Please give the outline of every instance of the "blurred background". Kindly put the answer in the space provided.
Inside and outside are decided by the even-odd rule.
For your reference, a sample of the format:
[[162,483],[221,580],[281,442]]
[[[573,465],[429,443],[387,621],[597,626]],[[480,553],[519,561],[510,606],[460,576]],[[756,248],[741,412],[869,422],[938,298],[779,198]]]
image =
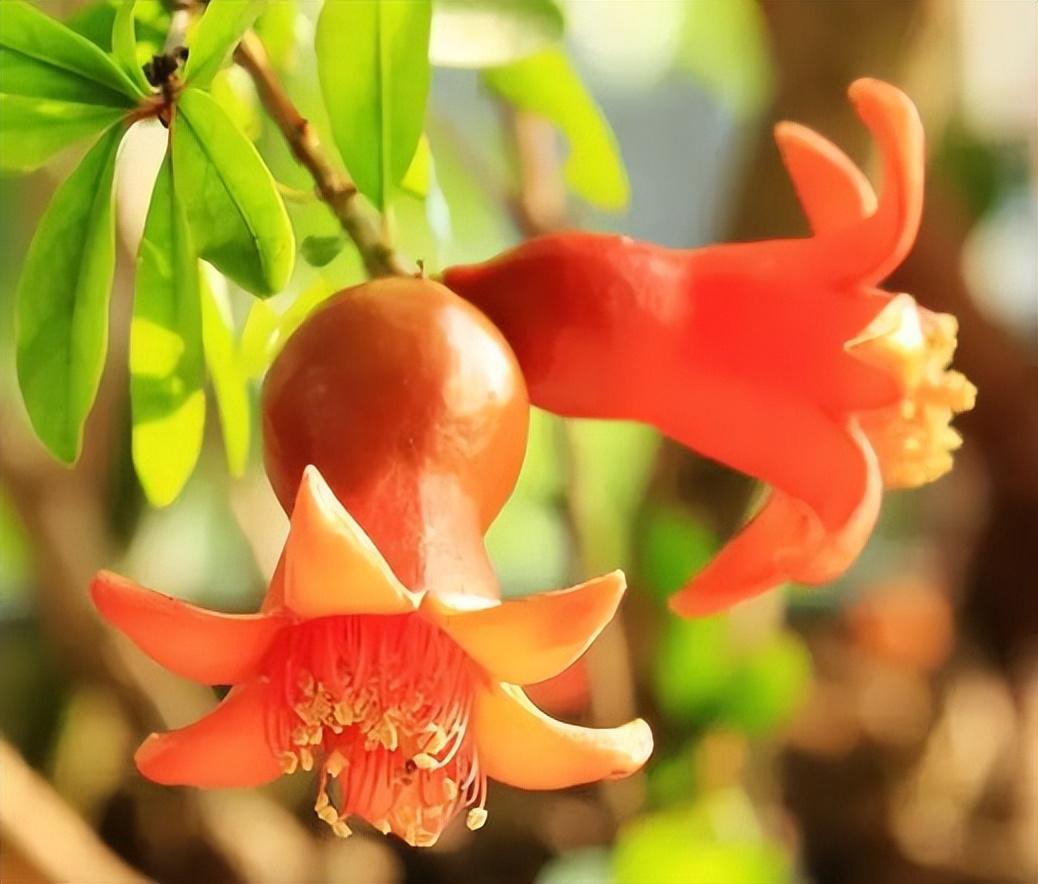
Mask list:
[[[632,585],[620,616],[584,660],[531,693],[543,707],[568,720],[606,725],[643,714],[656,731],[656,753],[644,772],[629,780],[555,793],[522,793],[491,785],[488,825],[476,834],[456,823],[433,850],[415,851],[362,827],[348,842],[333,840],[311,811],[313,785],[303,773],[254,792],[158,788],[137,775],[130,756],[146,732],[187,723],[213,704],[212,691],[172,678],[100,625],[85,596],[91,573],[106,566],[196,603],[235,612],[255,609],[287,528],[264,477],[255,431],[249,470],[230,478],[215,428],[193,480],[174,506],[147,508],[132,471],[125,354],[134,251],[164,131],[139,127],[120,159],[120,242],[110,359],[80,465],[68,471],[50,460],[30,433],[14,380],[11,297],[29,237],[69,158],[29,177],[0,177],[0,878],[7,881],[316,882],[539,882],[543,884],[1032,884],[1038,880],[1038,89],[1038,6],[1031,0],[574,0],[564,6],[569,56],[615,132],[630,180],[630,206],[621,214],[603,214],[567,192],[563,162],[596,120],[555,127],[535,116],[502,108],[472,71],[435,69],[427,131],[435,164],[427,201],[400,204],[394,224],[401,249],[431,269],[488,256],[532,232],[567,225],[616,230],[672,246],[807,233],[769,132],[774,120],[791,117],[823,132],[874,173],[872,145],[844,99],[847,83],[863,74],[891,80],[918,102],[928,136],[927,209],[916,249],[888,285],[961,320],[958,366],[981,390],[976,409],[956,423],[966,437],[953,474],[919,491],[888,495],[881,524],[862,558],[840,583],[817,591],[790,587],[712,618],[686,623],[666,613],[665,599],[744,519],[757,488],[636,426],[559,421],[538,412],[520,485],[488,537],[507,594],[521,595],[622,566]],[[299,239],[311,243],[290,290],[258,311],[243,292],[226,292],[240,331],[239,354],[256,392],[272,327],[361,276],[359,262],[258,107],[247,79],[232,69],[214,87],[260,147],[285,190]],[[311,50],[314,3],[274,2],[279,17],[263,34],[294,99],[322,126]],[[39,4],[103,42],[112,9],[70,1]]]

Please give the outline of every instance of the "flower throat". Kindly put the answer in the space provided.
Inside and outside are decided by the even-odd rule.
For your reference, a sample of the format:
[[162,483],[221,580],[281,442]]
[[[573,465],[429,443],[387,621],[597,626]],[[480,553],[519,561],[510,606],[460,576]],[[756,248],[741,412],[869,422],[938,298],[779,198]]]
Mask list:
[[[485,822],[486,777],[481,773],[468,726],[477,674],[465,653],[448,637],[413,613],[392,616],[352,615],[321,618],[287,631],[268,654],[267,674],[280,703],[275,703],[268,725],[271,744],[282,759],[286,773],[319,767],[320,781],[315,811],[341,838],[351,834],[345,818],[356,813],[385,833],[393,832],[413,846],[431,845],[458,811],[468,806],[467,825],[475,830]],[[329,795],[329,779],[337,784],[337,801]]]

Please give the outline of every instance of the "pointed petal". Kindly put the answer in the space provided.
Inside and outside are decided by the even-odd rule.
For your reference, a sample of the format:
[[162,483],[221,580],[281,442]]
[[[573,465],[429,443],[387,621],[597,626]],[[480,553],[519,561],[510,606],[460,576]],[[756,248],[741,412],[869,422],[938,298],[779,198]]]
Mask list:
[[617,728],[600,729],[580,727],[555,720],[536,708],[522,690],[514,685],[496,683],[479,690],[474,703],[473,722],[479,763],[486,776],[503,783],[527,790],[554,789],[626,776],[638,770],[650,756],[653,746],[652,734],[645,721],[637,719]]
[[[751,596],[791,579],[811,583],[825,582],[845,570],[864,545],[878,513],[882,488],[874,453],[855,421],[838,422],[807,403],[785,398],[777,392],[740,386],[707,376],[695,378],[696,407],[673,408],[661,426],[666,434],[702,454],[768,483],[775,490],[768,504],[672,602],[676,610],[689,615],[706,613]],[[762,441],[762,433],[775,435]]]
[[669,601],[671,609],[684,617],[699,617],[716,613],[788,581],[817,585],[831,581],[844,572],[857,558],[869,537],[878,515],[882,488],[878,468],[873,468],[861,502],[844,524],[827,530],[807,504],[779,491],[772,491],[761,510],[686,587],[674,594]]
[[286,623],[284,618],[262,614],[236,615],[210,611],[148,589],[114,573],[101,571],[94,578],[90,590],[95,606],[106,621],[124,633],[151,658],[178,675],[206,684],[234,684],[253,677],[277,633]]
[[416,608],[417,600],[399,581],[368,536],[337,499],[315,466],[308,466],[304,472],[292,514],[291,525],[285,551],[284,598],[286,607],[300,617],[309,618],[345,614],[389,614],[410,612]]
[[820,233],[845,227],[861,220],[876,209],[876,196],[870,184],[858,167],[834,144],[813,130],[792,122],[781,122],[775,128],[775,137],[785,165],[794,185],[800,202],[814,231]]
[[217,708],[193,724],[181,729],[149,736],[138,749],[135,758],[138,769],[148,780],[167,785],[188,785],[206,788],[257,786],[277,778],[284,771],[267,738],[266,719],[268,683],[257,681],[232,690]]
[[625,577],[621,571],[616,571],[567,589],[536,594],[475,609],[461,607],[451,597],[429,593],[423,598],[420,610],[497,680],[520,684],[539,682],[556,675],[580,657],[613,616],[626,588]]
[[869,286],[884,278],[902,262],[915,240],[922,214],[924,175],[924,135],[918,112],[911,100],[899,89],[881,81],[867,78],[855,81],[850,87],[849,96],[859,116],[868,127],[876,140],[883,158],[883,184],[877,210],[861,223],[835,232],[825,237],[823,251],[828,263],[826,274],[838,282],[859,282]]

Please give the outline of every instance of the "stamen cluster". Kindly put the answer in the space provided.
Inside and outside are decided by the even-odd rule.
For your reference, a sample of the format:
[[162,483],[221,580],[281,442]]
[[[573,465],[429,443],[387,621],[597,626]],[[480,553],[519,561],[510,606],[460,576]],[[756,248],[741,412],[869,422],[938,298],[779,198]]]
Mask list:
[[[270,653],[269,679],[282,702],[274,706],[269,723],[269,737],[287,773],[319,767],[320,782],[315,811],[341,838],[351,834],[345,818],[354,813],[385,833],[393,832],[415,847],[431,845],[458,811],[469,806],[467,825],[475,830],[485,822],[486,777],[481,774],[469,725],[477,673],[466,654],[452,640],[415,613],[389,616],[353,615],[315,619],[288,631]],[[328,781],[336,783],[339,798],[333,803]]]
[[955,414],[972,409],[977,391],[963,374],[948,369],[956,347],[957,322],[953,316],[916,308],[912,315],[918,338],[914,369],[906,398],[895,407],[861,414],[861,425],[877,454],[885,486],[897,488],[917,487],[937,479],[951,469],[953,464],[952,452],[961,447],[962,437],[949,425]]

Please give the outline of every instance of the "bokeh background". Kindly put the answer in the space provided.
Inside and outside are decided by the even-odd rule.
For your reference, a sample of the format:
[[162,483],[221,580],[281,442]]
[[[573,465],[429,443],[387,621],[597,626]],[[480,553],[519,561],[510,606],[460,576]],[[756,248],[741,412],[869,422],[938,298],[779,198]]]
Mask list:
[[[102,565],[206,606],[241,611],[255,607],[284,537],[285,521],[266,484],[254,435],[251,465],[244,478],[229,478],[216,429],[181,500],[161,512],[145,506],[131,467],[125,347],[134,251],[162,130],[140,130],[120,160],[121,249],[112,309],[112,354],[80,464],[69,471],[50,461],[29,431],[13,378],[12,293],[32,229],[68,162],[25,178],[0,178],[0,877],[5,881],[318,882],[539,882],[543,884],[1033,884],[1038,878],[1038,197],[1036,189],[1038,5],[1030,0],[575,0],[565,5],[568,50],[616,133],[631,181],[631,206],[621,215],[598,214],[567,193],[559,169],[567,145],[546,122],[501,108],[471,72],[436,70],[428,124],[437,180],[428,203],[401,206],[395,224],[402,248],[431,269],[486,257],[532,231],[567,224],[615,230],[674,246],[807,232],[770,136],[773,121],[790,117],[821,130],[873,171],[872,145],[844,99],[846,85],[858,75],[880,76],[902,86],[919,104],[928,134],[927,208],[918,244],[889,286],[961,318],[958,366],[980,387],[978,406],[958,422],[966,441],[953,474],[920,491],[888,495],[881,524],[864,556],[838,584],[818,591],[790,587],[705,621],[680,622],[666,612],[664,599],[737,528],[756,498],[752,484],[635,426],[566,422],[535,414],[529,457],[516,493],[490,534],[490,544],[507,594],[522,595],[622,565],[632,585],[621,615],[583,661],[533,692],[542,706],[569,720],[610,725],[640,713],[653,724],[658,748],[645,772],[623,782],[535,795],[491,786],[489,822],[477,835],[456,824],[434,850],[414,851],[363,828],[345,843],[332,838],[311,812],[312,783],[302,774],[250,793],[159,788],[137,776],[130,755],[144,733],[190,721],[214,702],[212,692],[166,675],[99,623],[85,598],[89,577]],[[335,220],[314,201],[244,80],[232,71],[219,87],[286,187],[299,236],[336,238]],[[310,41],[314,3],[278,3],[304,15],[296,34],[278,47],[289,90],[321,122]],[[291,290],[271,303],[275,315],[360,278],[358,258],[346,247],[320,269],[302,262]],[[246,363],[263,342],[263,328],[244,293],[231,291]],[[97,29],[97,12],[73,1],[41,3],[48,13]]]

